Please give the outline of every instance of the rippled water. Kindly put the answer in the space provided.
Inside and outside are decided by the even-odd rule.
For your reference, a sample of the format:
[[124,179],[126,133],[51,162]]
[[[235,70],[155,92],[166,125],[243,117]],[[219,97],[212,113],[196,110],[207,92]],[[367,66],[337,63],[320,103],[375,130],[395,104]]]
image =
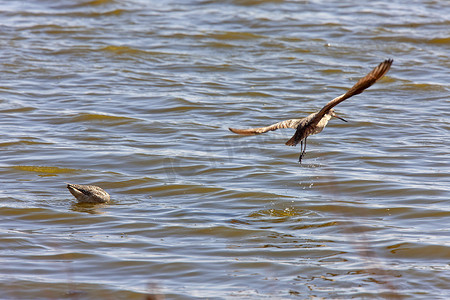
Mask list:
[[[350,299],[448,299],[450,295],[450,224],[449,103],[450,4],[446,1],[372,1],[369,5],[360,1],[273,1],[241,0],[219,1],[116,1],[110,0],[76,1],[0,1],[0,123],[1,134],[0,281],[3,299],[142,299],[150,295],[164,295],[165,299]],[[368,90],[335,108],[349,123],[333,120],[321,134],[308,138],[308,149],[302,165],[297,163],[299,149],[283,145],[293,133],[292,128],[255,136],[239,136],[228,132],[228,127],[250,127],[268,125],[285,119],[304,117],[338,95],[387,57],[395,59],[389,74]],[[100,185],[112,195],[111,205],[78,205],[65,187],[65,182]]]

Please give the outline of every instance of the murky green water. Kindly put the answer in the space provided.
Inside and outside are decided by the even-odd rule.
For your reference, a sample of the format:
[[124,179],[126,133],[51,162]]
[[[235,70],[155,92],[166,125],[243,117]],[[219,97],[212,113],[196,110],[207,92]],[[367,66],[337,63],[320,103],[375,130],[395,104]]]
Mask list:
[[[150,294],[164,295],[165,299],[446,299],[450,298],[450,224],[449,103],[450,4],[445,1],[373,1],[369,4],[357,1],[264,1],[246,0],[224,1],[0,1],[0,149],[1,153],[0,176],[0,286],[3,299],[143,299]],[[322,133],[308,139],[307,153],[301,166],[297,162],[299,149],[283,145],[294,133],[290,128],[257,136],[239,136],[228,132],[228,127],[250,127],[268,125],[289,118],[304,117],[338,95],[387,57],[395,59],[389,74],[364,93],[340,104],[335,110],[350,122],[332,121]],[[78,205],[65,187],[65,182],[100,185],[112,195],[111,205]]]

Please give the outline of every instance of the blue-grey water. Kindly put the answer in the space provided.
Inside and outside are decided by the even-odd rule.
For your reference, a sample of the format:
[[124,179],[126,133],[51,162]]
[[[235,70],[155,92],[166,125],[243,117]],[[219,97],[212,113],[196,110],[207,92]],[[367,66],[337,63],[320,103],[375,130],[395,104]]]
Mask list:
[[[48,0],[16,1],[0,0],[0,299],[209,299],[450,299],[450,75],[450,2],[442,0],[343,1],[199,0],[146,1],[142,0]],[[307,116],[347,89],[387,57],[395,60],[389,73],[371,88],[337,106],[335,111],[350,122],[333,119],[322,133],[309,138],[306,155],[298,165],[299,148],[283,145],[295,131],[286,129],[255,136],[239,136],[228,131],[228,127],[244,128],[269,125],[282,120]],[[66,189],[65,182],[99,185],[112,195],[111,205],[79,205]]]

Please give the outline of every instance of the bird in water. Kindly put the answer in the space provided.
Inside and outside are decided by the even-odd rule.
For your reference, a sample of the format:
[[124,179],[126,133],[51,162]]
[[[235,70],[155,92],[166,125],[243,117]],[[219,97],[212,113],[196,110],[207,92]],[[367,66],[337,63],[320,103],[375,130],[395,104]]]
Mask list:
[[259,134],[283,128],[291,128],[296,129],[295,135],[284,144],[291,146],[295,146],[300,142],[301,144],[299,161],[300,163],[306,150],[306,141],[308,136],[319,133],[324,129],[328,122],[333,117],[338,118],[346,122],[348,122],[337,115],[334,110],[333,107],[353,96],[361,93],[385,75],[389,70],[393,62],[393,59],[387,59],[381,63],[365,76],[359,80],[356,84],[345,93],[328,102],[321,110],[306,117],[301,119],[291,119],[279,122],[269,126],[257,128],[243,129],[229,128],[229,130],[235,133],[248,135],[253,134]]
[[77,199],[79,203],[106,203],[110,201],[110,195],[100,187],[92,185],[83,185],[73,184],[67,183],[67,187],[72,195]]

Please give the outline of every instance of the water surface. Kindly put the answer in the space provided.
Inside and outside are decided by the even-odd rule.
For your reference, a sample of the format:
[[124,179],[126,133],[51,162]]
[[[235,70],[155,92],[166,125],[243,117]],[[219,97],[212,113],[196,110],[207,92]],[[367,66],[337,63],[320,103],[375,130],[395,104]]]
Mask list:
[[[151,294],[164,295],[165,299],[448,299],[450,295],[450,234],[449,95],[450,5],[445,1],[372,1],[369,5],[356,1],[265,1],[245,0],[223,1],[33,1],[0,1],[0,148],[2,159],[0,165],[0,248],[2,297],[6,299],[142,299]],[[309,139],[307,153],[301,165],[297,163],[299,148],[284,145],[294,132],[287,129],[256,136],[237,136],[226,128],[264,126],[286,119],[307,116],[344,91],[387,57],[395,60],[390,72],[374,86],[335,108],[349,123],[333,120],[322,133]],[[65,182],[100,185],[112,195],[111,205],[78,205],[65,187]]]

